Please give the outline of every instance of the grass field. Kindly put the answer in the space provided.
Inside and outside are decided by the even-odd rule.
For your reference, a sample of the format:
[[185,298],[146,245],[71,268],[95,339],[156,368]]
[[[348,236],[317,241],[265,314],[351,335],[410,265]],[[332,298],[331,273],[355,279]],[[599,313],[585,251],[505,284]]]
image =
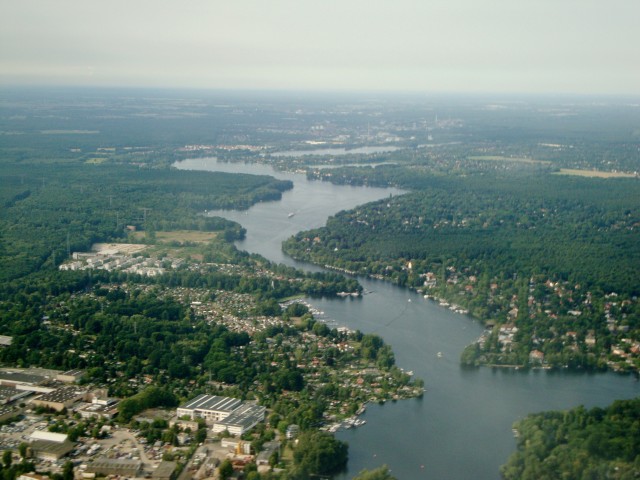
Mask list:
[[[178,231],[160,231],[155,233],[157,243],[171,243],[176,242],[181,243],[207,243],[217,238],[218,232],[207,232],[192,230],[180,230]],[[145,232],[135,232],[134,237],[138,240],[144,240],[146,235]]]
[[570,175],[587,177],[604,178],[632,178],[637,176],[635,174],[619,172],[608,172],[592,170],[566,169],[559,169],[561,170],[555,174],[562,175]]
[[551,162],[545,161],[532,159],[528,158],[516,157],[494,156],[488,155],[486,156],[474,156],[466,157],[470,160],[488,161],[507,162],[521,163],[536,164],[548,164]]

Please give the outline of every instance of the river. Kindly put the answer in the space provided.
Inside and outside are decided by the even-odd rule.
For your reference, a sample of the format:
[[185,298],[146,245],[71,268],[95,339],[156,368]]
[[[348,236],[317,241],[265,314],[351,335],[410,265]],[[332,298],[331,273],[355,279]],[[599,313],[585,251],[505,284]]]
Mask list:
[[[423,398],[369,406],[363,417],[367,422],[362,428],[337,432],[337,437],[349,442],[349,470],[337,479],[344,480],[351,478],[362,469],[387,464],[398,479],[499,480],[499,467],[516,448],[511,424],[529,413],[552,409],[565,409],[580,405],[588,407],[609,405],[615,399],[632,398],[640,394],[640,384],[634,377],[614,374],[591,374],[570,372],[522,371],[483,368],[470,370],[459,368],[459,356],[463,348],[480,334],[481,326],[469,317],[456,314],[424,299],[416,293],[381,281],[359,278],[368,294],[359,299],[308,299],[329,322],[380,335],[391,345],[396,355],[396,363],[425,381],[426,392]],[[229,211],[209,212],[241,223],[247,230],[247,239],[237,243],[239,248],[260,254],[271,260],[310,270],[320,268],[292,260],[281,252],[281,242],[298,231],[324,225],[328,216],[364,203],[402,193],[395,189],[337,186],[324,182],[310,182],[302,175],[278,172],[265,165],[219,163],[214,159],[198,159],[180,162],[177,168],[261,174],[294,181],[294,189],[284,193],[281,201],[260,203],[245,212]]]

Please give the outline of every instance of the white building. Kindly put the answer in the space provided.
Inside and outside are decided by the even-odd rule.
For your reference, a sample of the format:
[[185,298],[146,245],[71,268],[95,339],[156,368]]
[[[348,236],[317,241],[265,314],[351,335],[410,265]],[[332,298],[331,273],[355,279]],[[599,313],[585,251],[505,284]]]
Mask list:
[[241,435],[255,426],[255,425],[264,420],[266,412],[266,408],[261,406],[249,403],[244,403],[240,400],[233,398],[209,395],[203,394],[185,403],[177,409],[177,415],[179,419],[187,415],[190,419],[201,418],[206,420],[208,424],[213,425],[213,432],[216,433],[227,431],[233,435]]
[[227,431],[232,435],[239,436],[248,431],[260,422],[264,420],[265,416],[266,408],[262,406],[250,404],[244,404],[238,408],[225,418],[215,423],[213,427],[213,432],[216,433]]
[[203,418],[209,423],[213,423],[224,419],[228,416],[242,404],[241,400],[233,398],[202,394],[177,408],[177,417],[189,416],[192,420],[198,417]]

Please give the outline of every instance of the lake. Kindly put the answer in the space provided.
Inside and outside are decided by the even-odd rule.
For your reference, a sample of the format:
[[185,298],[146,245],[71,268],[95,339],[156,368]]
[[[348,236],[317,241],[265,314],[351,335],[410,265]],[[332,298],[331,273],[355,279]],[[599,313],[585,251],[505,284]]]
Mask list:
[[[459,365],[459,356],[463,348],[478,337],[482,329],[473,319],[447,310],[413,292],[382,281],[359,278],[368,293],[359,299],[307,299],[321,312],[326,322],[381,335],[394,349],[397,364],[424,380],[426,391],[423,398],[368,406],[363,418],[368,422],[363,427],[338,432],[336,437],[349,442],[349,470],[336,478],[343,480],[351,478],[362,469],[387,464],[398,479],[462,479],[496,480],[500,478],[498,469],[516,449],[511,424],[529,413],[552,409],[565,409],[580,405],[588,407],[609,405],[613,400],[632,398],[640,394],[640,383],[632,376],[567,372],[530,371],[526,372],[507,369],[462,369]],[[324,182],[308,181],[304,175],[278,172],[265,165],[222,163],[210,158],[187,160],[176,164],[177,168],[188,169],[263,174],[294,181],[294,189],[284,193],[281,201],[260,203],[245,212],[231,211],[208,212],[241,223],[247,230],[246,239],[236,244],[239,248],[262,255],[271,260],[314,271],[321,268],[292,260],[281,252],[281,242],[299,231],[324,225],[328,216],[364,203],[404,193],[400,190],[363,187],[337,186]]]

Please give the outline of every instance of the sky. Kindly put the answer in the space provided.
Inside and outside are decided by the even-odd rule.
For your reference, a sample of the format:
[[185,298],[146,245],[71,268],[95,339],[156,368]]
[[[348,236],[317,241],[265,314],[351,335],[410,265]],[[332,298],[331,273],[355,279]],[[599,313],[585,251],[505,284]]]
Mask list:
[[63,85],[273,90],[425,92],[468,93],[555,93],[640,95],[640,0],[207,0],[0,0],[0,85]]

